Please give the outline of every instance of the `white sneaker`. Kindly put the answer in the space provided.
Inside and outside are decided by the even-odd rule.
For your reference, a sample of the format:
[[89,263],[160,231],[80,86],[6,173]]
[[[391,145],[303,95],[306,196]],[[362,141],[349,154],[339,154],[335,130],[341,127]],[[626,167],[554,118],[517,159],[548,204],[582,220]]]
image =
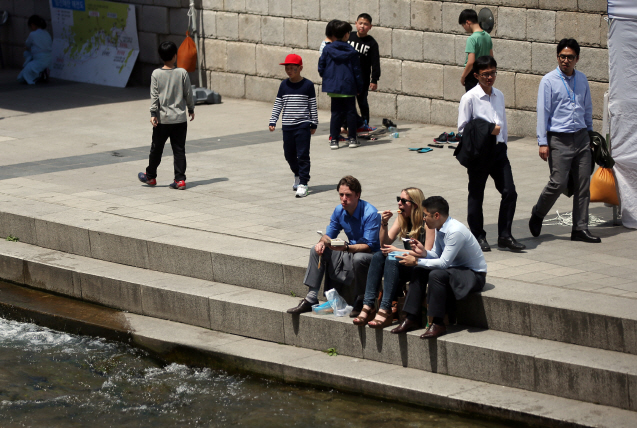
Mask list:
[[300,178],[299,176],[295,176],[293,187],[293,190],[296,191],[300,183]]
[[296,196],[298,198],[306,197],[308,194],[308,186],[306,185],[299,184],[297,189]]

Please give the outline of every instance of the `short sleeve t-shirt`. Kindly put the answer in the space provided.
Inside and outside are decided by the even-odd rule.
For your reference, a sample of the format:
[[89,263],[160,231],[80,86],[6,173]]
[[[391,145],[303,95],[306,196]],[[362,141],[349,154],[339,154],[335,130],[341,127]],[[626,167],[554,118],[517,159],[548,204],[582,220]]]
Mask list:
[[468,60],[468,53],[474,53],[476,58],[490,55],[490,51],[492,50],[492,41],[490,36],[487,32],[483,31],[478,31],[473,33],[467,40],[466,44],[465,53],[466,53],[465,66]]

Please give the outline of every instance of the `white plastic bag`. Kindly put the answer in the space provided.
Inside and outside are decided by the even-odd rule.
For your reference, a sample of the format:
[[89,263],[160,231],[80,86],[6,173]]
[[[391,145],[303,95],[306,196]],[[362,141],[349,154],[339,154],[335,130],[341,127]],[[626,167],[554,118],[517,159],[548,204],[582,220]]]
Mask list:
[[352,311],[353,307],[347,305],[346,301],[338,293],[335,289],[329,289],[325,294],[331,307],[332,307],[336,316],[342,317],[348,315]]

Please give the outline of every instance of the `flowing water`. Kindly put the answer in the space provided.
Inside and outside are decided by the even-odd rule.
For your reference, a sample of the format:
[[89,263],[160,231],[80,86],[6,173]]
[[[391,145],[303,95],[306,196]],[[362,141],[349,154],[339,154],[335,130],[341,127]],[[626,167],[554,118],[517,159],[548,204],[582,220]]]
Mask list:
[[341,393],[262,380],[252,376],[231,374],[221,370],[193,368],[184,365],[161,362],[140,350],[121,343],[97,338],[67,334],[27,323],[11,321],[0,318],[0,426],[6,427],[185,427],[189,426],[216,427],[235,425],[254,427],[452,427],[456,428],[503,427],[507,425]]

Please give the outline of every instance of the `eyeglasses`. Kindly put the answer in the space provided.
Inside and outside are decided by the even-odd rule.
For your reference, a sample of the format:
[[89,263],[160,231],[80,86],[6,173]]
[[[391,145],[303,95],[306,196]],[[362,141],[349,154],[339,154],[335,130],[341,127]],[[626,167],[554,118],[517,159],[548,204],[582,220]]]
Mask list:
[[558,54],[559,59],[563,60],[574,61],[576,57],[575,55],[564,55],[560,54],[559,56]]
[[396,197],[397,202],[402,202],[404,204],[409,203],[413,203],[413,202],[407,199],[403,198],[402,198],[399,196]]
[[495,78],[497,74],[498,73],[494,71],[494,72],[489,73],[485,73],[477,74],[481,77],[484,78],[488,78],[492,77]]

